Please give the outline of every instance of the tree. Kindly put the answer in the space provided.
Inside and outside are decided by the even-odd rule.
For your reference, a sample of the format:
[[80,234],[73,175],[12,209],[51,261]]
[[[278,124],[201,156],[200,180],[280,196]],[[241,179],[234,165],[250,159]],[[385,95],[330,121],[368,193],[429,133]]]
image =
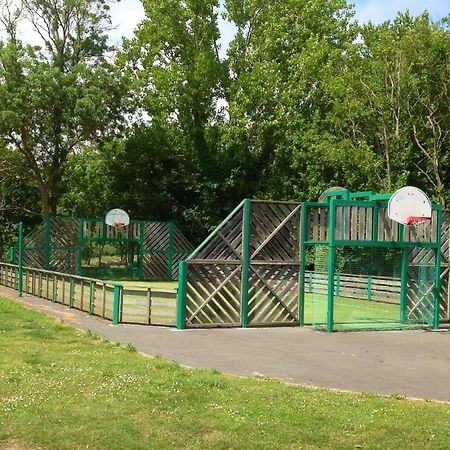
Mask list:
[[[119,59],[133,84],[137,105],[145,114],[148,120],[134,131],[130,138],[142,150],[139,157],[127,146],[127,152],[132,159],[148,165],[147,179],[140,176],[142,183],[134,192],[140,192],[142,186],[160,185],[165,186],[168,179],[178,179],[176,186],[168,191],[170,197],[175,190],[177,195],[170,209],[175,210],[194,228],[203,230],[216,221],[223,209],[217,210],[218,200],[221,196],[220,190],[225,183],[223,165],[226,158],[222,151],[221,139],[224,117],[220,104],[227,97],[228,75],[227,63],[219,57],[219,33],[217,21],[218,0],[147,0],[143,2],[146,16],[135,32],[135,38],[124,43],[124,50]],[[167,168],[176,165],[170,174],[164,175],[154,168],[162,161]],[[145,126],[148,128],[146,144],[143,139]],[[161,177],[157,180],[150,178],[152,173]],[[162,192],[156,204],[166,196]],[[164,152],[172,153],[161,159]],[[135,169],[142,175],[140,168]]]
[[39,208],[40,206],[39,197],[33,184],[33,178],[30,172],[21,162],[20,155],[2,147],[0,149],[0,258],[6,256],[9,247],[17,243],[17,226],[18,222],[24,222],[26,229],[29,229],[40,222]]
[[[121,102],[124,91],[124,85],[120,73],[108,60],[109,49],[106,40],[106,32],[110,26],[107,0],[22,0],[22,11],[12,11],[10,5],[4,9],[0,18],[8,38],[0,45],[0,134],[9,149],[18,150],[25,165],[31,170],[41,198],[43,216],[55,215],[61,192],[61,180],[68,155],[91,143],[97,142],[115,131],[122,119]],[[22,42],[18,30],[18,20],[27,21],[39,38],[37,45],[27,45]]]
[[360,42],[349,56],[346,68],[329,86],[333,105],[332,113],[335,135],[347,142],[352,152],[364,148],[368,159],[372,159],[376,184],[386,191],[391,191],[406,184],[415,184],[429,192],[435,199],[445,206],[447,200],[446,185],[449,179],[447,175],[449,168],[448,152],[450,124],[448,88],[450,47],[450,33],[442,24],[432,22],[427,14],[414,18],[407,14],[399,14],[393,22],[386,22],[380,25],[368,24],[361,28]]
[[317,198],[321,191],[331,183],[341,185],[348,169],[348,158],[335,146],[340,144],[331,133],[327,123],[328,114],[332,104],[328,94],[327,85],[342,69],[344,57],[351,47],[355,36],[350,22],[351,11],[345,1],[335,0],[244,1],[238,0],[227,0],[228,18],[236,24],[237,33],[229,52],[229,63],[233,77],[229,95],[230,131],[230,144],[242,149],[243,174],[257,195],[287,198]]

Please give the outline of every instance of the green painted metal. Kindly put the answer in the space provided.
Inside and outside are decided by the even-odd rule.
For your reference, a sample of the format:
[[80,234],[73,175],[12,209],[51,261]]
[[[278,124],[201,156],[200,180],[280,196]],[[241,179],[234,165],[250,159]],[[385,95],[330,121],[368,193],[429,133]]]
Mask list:
[[383,194],[374,194],[369,197],[369,200],[372,201],[387,201],[391,198],[392,194],[393,193],[385,193]]
[[[327,270],[328,274],[327,311],[327,324],[326,326],[327,332],[333,332],[334,318],[334,278],[336,258],[336,247],[334,233],[328,233],[329,239],[329,246]],[[334,230],[336,222],[336,201],[332,199],[330,200],[329,221],[329,230]]]
[[404,225],[399,223],[398,226],[398,242],[403,243],[405,240],[405,227]]
[[19,248],[18,263],[18,294],[20,298],[23,294],[23,265],[24,239],[23,224],[21,221],[19,224],[19,231],[18,244]]
[[68,307],[71,308],[73,307],[74,295],[74,281],[73,277],[70,277],[69,282],[69,302]]
[[177,293],[177,329],[186,329],[186,306],[187,284],[187,280],[188,264],[186,260],[184,260],[179,262],[178,292]]
[[365,198],[366,198],[368,201],[370,197],[374,195],[375,194],[371,191],[362,191],[360,192],[350,193],[350,198],[351,200]]
[[93,281],[89,281],[89,307],[88,314],[90,315],[94,314],[94,306],[95,286],[95,282]]
[[250,255],[251,220],[251,199],[245,199],[243,206],[243,226],[242,249],[242,268],[241,291],[241,324],[242,328],[247,328],[248,324],[248,312],[249,290]]
[[9,248],[9,253],[8,258],[10,263],[14,263],[15,261],[15,250],[16,250],[14,246],[13,246]]
[[229,220],[238,212],[240,208],[242,208],[245,202],[245,198],[244,200],[240,202],[238,206],[216,227],[215,227],[214,231],[210,233],[210,234],[187,258],[188,261],[196,256],[211,240]]
[[335,199],[340,198],[345,200],[349,200],[350,198],[350,191],[346,189],[341,189],[343,190],[337,190],[328,192],[324,195],[326,203],[327,201],[328,203],[331,199]]
[[437,239],[435,253],[435,263],[434,286],[434,307],[433,328],[439,328],[440,304],[440,280],[441,264],[442,254],[441,252],[442,238],[441,228],[442,230],[443,213],[442,208],[439,204],[439,208],[437,208],[437,214],[436,235]]
[[174,248],[174,225],[173,223],[169,223],[168,228],[169,226],[169,241],[168,257],[167,278],[170,282],[173,278],[173,270]]
[[368,285],[367,292],[368,290],[367,297],[370,302],[372,299],[372,276],[370,275],[368,275]]
[[376,203],[372,210],[372,241],[374,241],[374,242],[378,241],[378,209],[379,211],[378,204],[377,204]]
[[[74,245],[52,246],[53,232],[53,218],[49,217],[24,238],[34,238],[33,234],[41,228],[45,234],[44,245],[24,245],[24,251],[30,251],[43,252],[43,266],[50,271],[52,251],[71,252],[76,252],[76,258],[70,273],[81,276],[83,272],[83,251],[85,242],[106,243],[129,243],[129,260],[128,269],[120,268],[121,274],[127,272],[131,279],[145,279],[145,263],[144,254],[149,253],[157,253],[163,255],[167,265],[167,273],[160,278],[172,281],[173,266],[177,258],[188,255],[193,251],[193,247],[188,243],[187,239],[183,236],[183,245],[186,250],[176,250],[176,231],[182,235],[172,222],[132,220],[130,224],[139,226],[140,232],[138,238],[119,233],[116,237],[108,237],[108,228],[103,219],[93,218],[72,218],[62,217],[57,219],[75,222],[78,229],[77,237],[69,239]],[[163,250],[159,249],[145,248],[145,227],[146,223],[168,225],[167,231],[170,242],[169,248]],[[95,236],[85,233],[85,223],[97,224],[99,236]],[[135,255],[139,257],[138,264],[133,265]],[[109,279],[115,277],[112,275],[105,275]],[[95,270],[97,267],[90,267],[89,270]],[[106,273],[108,269],[99,271]]]
[[[335,243],[336,246],[346,247],[350,246],[376,248],[403,248],[406,246],[411,246],[411,243],[407,242],[387,241],[375,241],[341,240],[336,240]],[[414,242],[414,247],[427,248],[435,248],[437,244],[429,242]],[[312,241],[305,243],[308,245],[315,245],[319,244]]]
[[120,320],[121,303],[122,295],[123,285],[119,283],[114,283],[114,287],[113,308],[113,317],[112,324],[114,325],[118,325]]

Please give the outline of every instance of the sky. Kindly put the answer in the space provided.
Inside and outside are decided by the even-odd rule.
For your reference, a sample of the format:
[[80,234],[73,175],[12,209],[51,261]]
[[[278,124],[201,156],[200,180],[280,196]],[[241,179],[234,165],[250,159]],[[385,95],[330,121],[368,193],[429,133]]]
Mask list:
[[[446,16],[450,13],[450,0],[444,0],[358,0],[354,2],[355,6],[356,18],[359,22],[366,22],[371,21],[375,23],[379,23],[394,18],[399,10],[404,12],[408,9],[413,15],[420,15],[426,8],[435,21]],[[144,18],[144,11],[140,0],[122,0],[120,3],[112,5],[111,10],[112,21],[116,28],[110,35],[111,42],[115,44],[120,44],[122,36],[131,37],[135,26]],[[222,34],[222,52],[226,49],[228,43],[233,38],[234,30],[232,25],[221,19],[220,26]]]

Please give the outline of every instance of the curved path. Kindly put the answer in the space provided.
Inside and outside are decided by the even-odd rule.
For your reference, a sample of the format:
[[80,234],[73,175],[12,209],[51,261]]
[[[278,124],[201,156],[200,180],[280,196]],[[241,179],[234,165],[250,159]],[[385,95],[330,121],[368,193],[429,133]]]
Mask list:
[[141,352],[148,355],[160,355],[190,367],[215,368],[227,373],[248,376],[262,375],[281,379],[291,383],[344,390],[370,392],[382,394],[397,394],[409,397],[440,400],[450,402],[450,335],[449,331],[404,331],[325,333],[303,328],[210,329],[180,331],[168,328],[136,325],[126,325],[112,326],[107,322],[73,309],[30,296],[19,299],[16,291],[0,286],[0,295],[14,299],[22,304],[57,318],[79,329],[92,331],[105,338],[125,344],[131,343]]

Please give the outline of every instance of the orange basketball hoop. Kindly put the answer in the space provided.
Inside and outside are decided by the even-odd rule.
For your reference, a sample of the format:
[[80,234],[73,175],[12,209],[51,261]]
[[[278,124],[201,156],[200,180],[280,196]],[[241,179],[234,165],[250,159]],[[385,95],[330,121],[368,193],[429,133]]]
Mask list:
[[415,225],[424,223],[429,222],[431,221],[431,217],[427,217],[411,216],[406,219],[406,225]]

